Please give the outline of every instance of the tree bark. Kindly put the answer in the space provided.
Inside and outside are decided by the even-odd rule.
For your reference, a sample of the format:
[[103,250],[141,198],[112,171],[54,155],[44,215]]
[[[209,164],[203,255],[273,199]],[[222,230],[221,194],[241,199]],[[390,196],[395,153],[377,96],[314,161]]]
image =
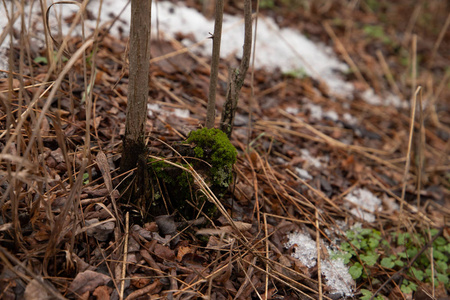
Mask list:
[[128,171],[136,167],[138,157],[142,155],[145,151],[145,128],[147,113],[147,108],[149,85],[149,70],[150,48],[151,12],[151,0],[131,0],[131,18],[129,68],[129,76],[128,103],[126,116],[125,133],[123,144],[123,150],[120,169],[122,173]]

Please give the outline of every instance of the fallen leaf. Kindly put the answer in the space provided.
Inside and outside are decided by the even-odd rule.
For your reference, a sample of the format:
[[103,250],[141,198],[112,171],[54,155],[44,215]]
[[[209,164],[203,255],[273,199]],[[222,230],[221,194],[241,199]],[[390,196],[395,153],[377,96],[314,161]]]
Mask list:
[[185,254],[190,253],[192,253],[192,248],[190,247],[182,246],[178,248],[177,258],[176,256],[177,261],[181,262]]
[[48,300],[53,299],[53,295],[52,297],[45,288],[35,279],[33,279],[27,284],[24,295],[24,299],[27,300]]
[[84,294],[86,292],[91,292],[95,290],[98,286],[102,285],[106,285],[111,279],[110,277],[101,273],[96,272],[89,270],[82,272],[77,274],[77,275],[70,285],[69,290],[75,294],[80,295]]
[[94,290],[93,294],[96,298],[96,300],[110,300],[111,289],[104,285],[98,287]]
[[165,260],[167,260],[171,261],[175,260],[175,252],[168,247],[160,244],[156,244],[155,246],[154,253],[159,257]]

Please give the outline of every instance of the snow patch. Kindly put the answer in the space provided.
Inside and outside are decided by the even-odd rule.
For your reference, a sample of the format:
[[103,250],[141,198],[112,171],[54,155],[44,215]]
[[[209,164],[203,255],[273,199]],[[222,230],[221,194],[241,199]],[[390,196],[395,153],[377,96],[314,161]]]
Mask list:
[[358,122],[357,118],[356,118],[349,113],[344,113],[343,116],[344,122],[348,123],[350,125],[356,125]]
[[157,113],[161,112],[161,109],[159,105],[158,104],[154,104],[148,103],[147,106],[148,116],[150,117],[154,117],[154,112],[159,112]]
[[[256,68],[265,68],[269,70],[280,68],[282,72],[301,69],[305,70],[306,74],[326,83],[333,94],[352,97],[353,85],[342,80],[338,73],[345,73],[349,69],[346,64],[337,59],[331,48],[319,43],[315,43],[309,40],[297,30],[286,28],[280,28],[273,19],[261,16],[258,25],[255,62]],[[174,4],[168,1],[154,1],[152,7],[152,33],[155,38],[158,32],[165,38],[172,38],[180,33],[187,37],[181,42],[187,46],[192,46],[193,51],[204,56],[211,56],[212,44],[209,33],[214,31],[214,21],[206,19],[201,13],[180,3]],[[101,1],[93,0],[88,3],[87,8],[91,13],[100,19],[100,26],[110,21],[124,9],[124,11],[118,20],[110,30],[111,34],[120,38],[123,34],[128,37],[131,12],[131,7],[126,0],[104,0],[100,12],[99,11]],[[242,46],[244,38],[244,27],[242,23],[242,17],[225,14],[223,18],[223,29],[221,53],[221,57],[225,58],[234,55],[239,59],[242,55]],[[60,13],[62,20],[71,16],[79,10],[77,5],[64,4],[51,7],[49,25],[53,34],[57,34],[59,18],[55,18],[55,13]],[[33,1],[34,5],[31,9],[28,3],[24,9],[27,21],[29,12],[33,10],[32,28],[36,28],[40,32],[33,32],[42,42],[38,44],[43,45],[44,38],[39,6],[37,1]],[[86,19],[84,23],[86,29],[94,30],[98,20]],[[5,28],[8,20],[4,14],[4,10],[0,10],[0,27]],[[62,21],[62,34],[66,36],[71,24]],[[73,34],[81,35],[81,26],[77,26]],[[16,21],[14,25],[16,29],[20,29],[20,22]],[[46,2],[49,6],[56,1],[50,1]],[[195,43],[204,41],[202,45],[195,45]]]
[[348,267],[344,263],[343,257],[331,260],[321,260],[321,272],[325,277],[327,286],[331,287],[331,293],[335,294],[334,293],[343,295],[346,297],[353,297],[353,287],[356,285],[352,277],[348,271]]
[[296,167],[295,170],[299,176],[301,178],[305,180],[311,180],[313,178],[306,170]]
[[190,113],[189,110],[185,109],[176,109],[173,111],[173,115],[180,118],[188,118],[190,117]]
[[374,213],[381,210],[381,205],[382,201],[372,193],[366,189],[355,189],[350,193],[346,195],[344,199],[353,204],[359,206],[350,210],[353,215],[366,221],[370,223],[375,222],[375,217]]
[[150,117],[154,117],[154,113],[156,113],[168,116],[170,115],[173,116],[180,118],[189,118],[190,114],[189,110],[185,109],[179,109],[177,108],[172,111],[171,111],[167,109],[163,109],[157,104],[153,104],[149,103],[147,104],[148,116]]
[[[334,260],[321,259],[321,272],[325,277],[325,283],[330,289],[330,293],[343,295],[347,297],[353,297],[353,289],[355,283],[348,271],[348,268],[346,267],[342,258],[332,259]],[[298,232],[287,234],[288,241],[284,246],[289,249],[289,248],[294,247],[294,251],[292,252],[291,256],[299,260],[304,265],[309,268],[316,266],[317,262],[317,253],[316,242],[309,237],[311,236]],[[330,255],[332,254],[328,248]]]
[[297,107],[286,107],[285,111],[288,113],[293,115],[297,115],[299,112],[299,108]]
[[306,161],[307,165],[310,165],[316,168],[320,168],[322,165],[319,159],[312,156],[311,155],[308,149],[301,149],[301,157]]
[[[9,68],[7,52],[7,48],[3,46],[1,46],[0,49],[0,70],[8,70]],[[0,78],[5,78],[7,77],[7,73],[5,72],[1,72],[0,74]]]
[[379,106],[393,106],[397,108],[407,108],[409,107],[408,102],[405,101],[401,99],[397,96],[391,93],[387,93],[382,97],[376,95],[373,89],[366,89],[361,95],[362,99],[366,102],[372,105]]
[[338,116],[337,112],[330,110],[331,111],[327,111],[324,113],[324,117],[335,122],[339,120],[339,116]]
[[321,108],[321,106],[310,103],[307,103],[305,106],[308,111],[309,109],[310,115],[312,120],[322,120],[323,116],[322,106]]
[[297,259],[304,265],[309,268],[311,268],[315,266],[317,262],[317,253],[316,242],[311,239],[308,235],[299,232],[295,232],[287,235],[288,241],[284,246],[289,249],[294,245],[294,252],[292,252],[291,256]]

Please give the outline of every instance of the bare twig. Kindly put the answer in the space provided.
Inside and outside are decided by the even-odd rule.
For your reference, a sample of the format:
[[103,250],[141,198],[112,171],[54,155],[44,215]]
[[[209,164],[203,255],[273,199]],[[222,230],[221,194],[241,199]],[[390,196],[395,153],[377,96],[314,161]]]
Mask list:
[[252,23],[251,0],[244,0],[244,12],[245,34],[244,39],[243,54],[240,66],[238,69],[230,70],[228,87],[227,88],[226,101],[223,108],[220,126],[221,130],[226,133],[229,138],[232,132],[235,114],[239,97],[240,91],[243,85],[244,81],[249,65],[251,53],[252,39]]
[[218,74],[219,63],[220,57],[220,51],[222,31],[223,16],[224,4],[224,0],[217,0],[216,3],[215,14],[215,18],[214,33],[212,37],[213,41],[212,56],[210,78],[209,92],[207,109],[206,124],[206,128],[213,128],[215,119],[215,105],[216,93]]
[[125,234],[124,241],[125,239],[124,246],[124,254],[122,264],[121,282],[119,294],[119,299],[122,300],[124,295],[126,270],[127,265],[128,249],[129,228],[129,212],[126,213],[125,230]]

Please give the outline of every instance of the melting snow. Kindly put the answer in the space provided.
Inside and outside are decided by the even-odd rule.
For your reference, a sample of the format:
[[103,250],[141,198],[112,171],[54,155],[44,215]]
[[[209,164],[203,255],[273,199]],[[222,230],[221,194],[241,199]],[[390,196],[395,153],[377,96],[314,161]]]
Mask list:
[[285,111],[290,114],[295,115],[299,113],[299,108],[295,107],[287,107]]
[[321,106],[310,103],[307,103],[305,106],[310,113],[311,119],[316,120],[321,120],[323,117],[322,107]]
[[330,260],[321,260],[321,271],[324,276],[326,280],[326,284],[331,288],[331,293],[341,294],[347,297],[352,297],[353,293],[352,291],[355,283],[352,277],[348,271],[348,267],[344,264],[344,260],[341,258]]
[[301,157],[306,161],[307,165],[311,165],[316,168],[320,168],[321,167],[321,163],[319,159],[317,158],[312,157],[308,149],[301,149]]
[[309,268],[311,268],[315,266],[317,262],[317,253],[316,242],[311,239],[308,235],[299,232],[295,232],[287,235],[289,241],[285,245],[286,248],[290,248],[294,245],[294,251],[291,256],[301,261],[300,262],[304,265]]
[[358,122],[358,120],[353,116],[349,113],[344,113],[343,116],[344,121],[348,123],[350,125],[356,125]]
[[372,193],[366,189],[356,189],[347,195],[343,198],[351,203],[358,205],[358,207],[351,209],[351,213],[357,217],[362,219],[368,222],[375,222],[375,217],[373,213],[381,210],[381,205],[382,201]]
[[[255,63],[257,68],[266,68],[270,70],[279,68],[284,72],[300,69],[305,70],[306,74],[317,79],[325,81],[332,92],[339,95],[350,97],[353,91],[352,84],[343,81],[336,72],[348,72],[348,66],[337,59],[331,48],[312,42],[296,30],[288,28],[279,28],[272,18],[261,17],[258,26]],[[205,41],[202,45],[193,47],[193,51],[206,56],[210,56],[212,44],[209,33],[214,31],[214,22],[205,18],[201,13],[180,3],[174,4],[168,1],[158,1],[152,8],[152,31],[155,36],[158,28],[165,38],[173,38],[176,34],[181,33],[194,39],[185,38],[182,42],[187,46],[192,46],[197,42]],[[241,17],[224,14],[223,22],[223,31],[221,53],[222,58],[234,55],[239,58],[242,54],[242,47],[244,36],[244,28]],[[99,16],[100,24],[110,21],[122,11],[128,0],[104,0],[99,14],[100,0],[91,0],[86,8],[94,15]],[[71,16],[78,10],[78,6],[65,4],[51,7],[49,19],[53,34],[57,34],[58,18],[53,17],[60,12],[63,19]],[[130,5],[128,5],[110,32],[115,36],[128,35],[131,11]],[[37,12],[41,12],[36,0],[31,10],[29,6],[25,8],[24,12],[34,11],[32,20],[33,28],[40,28],[40,33],[36,35],[40,41],[39,45],[43,45],[42,17]],[[92,30],[96,27],[97,20],[84,20],[85,27]],[[8,22],[3,9],[0,13],[0,27],[4,28]],[[62,21],[62,34],[67,34],[71,24]],[[77,26],[75,34],[81,34],[81,27]],[[16,21],[14,28],[20,28],[20,22]],[[49,5],[55,1],[46,1]]]
[[[330,289],[332,293],[340,294],[349,297],[353,296],[352,290],[355,285],[355,283],[348,271],[348,268],[344,265],[342,257],[337,259],[329,260],[321,259],[321,273],[325,276],[326,284]],[[298,232],[287,234],[288,241],[285,245],[286,248],[294,247],[294,251],[291,255],[298,260],[304,265],[309,268],[314,267],[317,263],[317,253],[316,242],[309,237],[311,236]]]
[[373,105],[378,106],[393,106],[397,108],[407,108],[409,107],[408,102],[404,101],[397,96],[393,94],[389,93],[386,93],[384,97],[381,97],[375,94],[373,89],[366,89],[361,95],[362,99],[366,102]]
[[335,122],[338,121],[339,117],[337,113],[334,111],[329,110],[331,111],[327,111],[324,113],[324,117],[329,119]]
[[313,178],[306,170],[296,167],[295,170],[299,176],[300,177],[305,180],[311,180]]
[[179,109],[177,108],[172,111],[165,109],[161,109],[160,105],[148,103],[147,105],[148,113],[149,116],[152,117],[154,116],[154,112],[158,112],[159,114],[168,115],[173,115],[180,118],[189,118],[190,114],[189,110],[185,109]]

